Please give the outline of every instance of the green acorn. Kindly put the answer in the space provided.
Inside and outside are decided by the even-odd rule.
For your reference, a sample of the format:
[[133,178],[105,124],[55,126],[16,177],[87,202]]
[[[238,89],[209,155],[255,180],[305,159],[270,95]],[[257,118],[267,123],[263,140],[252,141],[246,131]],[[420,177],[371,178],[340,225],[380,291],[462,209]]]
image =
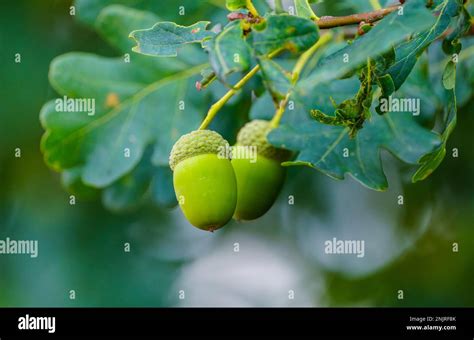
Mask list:
[[229,146],[227,141],[218,133],[208,130],[198,130],[182,136],[174,145],[170,155],[169,163],[173,173],[173,181],[176,197],[185,216],[191,224],[202,230],[213,231],[220,228],[231,220],[236,207],[237,197],[237,187],[235,174],[230,160],[225,151]]
[[[261,120],[255,120],[246,124],[240,131],[237,138],[237,143],[234,149],[232,163],[237,179],[237,189],[238,195],[237,202],[237,206],[233,217],[238,220],[251,220],[259,218],[267,212],[274,203],[283,185],[286,173],[286,169],[281,166],[281,162],[289,159],[290,155],[289,151],[277,148],[268,143],[266,136],[272,129],[270,122]],[[252,146],[257,152],[255,159],[238,157],[248,150],[252,150]]]

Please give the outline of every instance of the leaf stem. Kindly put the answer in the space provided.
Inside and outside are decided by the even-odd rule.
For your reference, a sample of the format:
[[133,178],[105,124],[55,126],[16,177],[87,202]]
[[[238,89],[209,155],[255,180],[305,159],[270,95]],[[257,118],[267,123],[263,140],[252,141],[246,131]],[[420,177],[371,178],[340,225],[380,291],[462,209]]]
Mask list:
[[310,13],[310,19],[316,22],[320,20],[320,19],[316,14],[314,10],[308,2],[308,6],[307,10],[308,9]]
[[379,1],[380,0],[370,0],[370,3],[372,7],[374,10],[378,10],[382,9],[382,7]]
[[250,13],[256,18],[260,17],[258,11],[253,4],[252,0],[247,0],[247,2],[246,6]]
[[293,84],[296,84],[299,78],[299,76],[304,67],[307,63],[309,59],[313,56],[316,51],[326,44],[333,38],[333,33],[329,32],[320,37],[320,38],[313,46],[303,53],[297,61],[294,67],[292,72],[293,76]]
[[315,53],[318,50],[325,45],[332,39],[333,35],[330,31],[329,33],[322,35],[318,41],[309,49],[302,54],[297,61],[292,71],[291,85],[290,89],[283,100],[279,104],[277,109],[270,123],[273,128],[278,127],[290,98],[293,88],[298,81],[301,73],[308,61]]
[[[198,130],[203,130],[207,128],[220,110],[249,80],[260,70],[260,65],[256,65],[253,69],[248,72],[243,78],[239,80],[240,81],[222,97],[215,103],[211,106],[205,118],[201,124]],[[278,49],[268,55],[268,58],[272,58],[279,54],[283,49]]]
[[282,118],[291,95],[291,91],[289,91],[286,95],[284,99],[280,102],[276,111],[275,114],[270,122],[270,127],[274,128],[278,127]]
[[283,3],[282,5],[282,0],[275,0],[275,9],[276,13],[282,13],[284,12]]

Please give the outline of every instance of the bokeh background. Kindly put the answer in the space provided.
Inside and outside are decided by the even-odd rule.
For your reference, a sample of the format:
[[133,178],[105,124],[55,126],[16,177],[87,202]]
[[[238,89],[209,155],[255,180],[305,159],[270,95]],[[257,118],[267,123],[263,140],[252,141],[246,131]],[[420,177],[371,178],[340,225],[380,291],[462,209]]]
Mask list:
[[[313,170],[305,168],[290,169],[287,182],[277,203],[265,217],[250,223],[232,223],[214,235],[190,227],[178,209],[160,208],[148,200],[132,211],[117,213],[105,209],[100,201],[79,201],[73,207],[69,203],[69,194],[63,189],[59,176],[44,164],[39,145],[43,133],[38,117],[42,104],[56,96],[48,81],[48,65],[55,56],[71,51],[84,51],[106,56],[116,56],[115,52],[86,24],[69,15],[70,1],[17,0],[0,3],[0,30],[0,238],[39,240],[39,257],[34,259],[24,255],[0,255],[0,306],[397,306],[474,306],[474,197],[473,98],[464,98],[461,104],[457,127],[448,144],[448,155],[438,170],[426,181],[416,184],[410,183],[411,168],[403,165],[387,153],[382,153],[391,189],[384,193],[370,191],[352,179],[334,181]],[[351,255],[328,256],[324,254],[324,240],[333,239],[365,239],[365,257],[361,259]],[[203,1],[186,20],[222,17],[218,4],[207,4]],[[171,0],[169,7],[163,0],[159,15],[168,20],[176,20]],[[350,7],[332,8],[334,14],[350,11]],[[14,63],[14,53],[22,53],[22,63]],[[459,148],[459,158],[452,158],[451,148]],[[397,205],[398,195],[404,195],[404,205]],[[21,148],[21,158],[15,158],[15,148]],[[288,205],[288,195],[295,197],[294,205]],[[459,243],[459,252],[452,252],[454,242]],[[124,243],[130,243],[130,252],[124,252]],[[398,299],[398,290],[404,290],[404,299]],[[75,300],[70,299],[70,290],[75,290]],[[139,6],[146,9],[146,1],[139,2]]]

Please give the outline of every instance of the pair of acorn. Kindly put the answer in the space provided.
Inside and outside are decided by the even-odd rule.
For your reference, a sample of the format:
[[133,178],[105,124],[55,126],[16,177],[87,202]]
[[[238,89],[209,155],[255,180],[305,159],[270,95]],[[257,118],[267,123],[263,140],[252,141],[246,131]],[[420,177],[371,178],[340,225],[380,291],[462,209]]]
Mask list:
[[198,130],[182,136],[174,145],[170,155],[170,166],[173,171],[173,183],[177,199],[185,216],[191,224],[202,230],[213,231],[220,228],[226,224],[233,218],[237,220],[254,220],[265,214],[271,207],[276,199],[285,179],[285,169],[281,166],[281,162],[289,158],[289,151],[273,147],[267,140],[267,134],[273,129],[268,121],[255,120],[246,124],[239,132],[237,138],[237,147],[256,147],[257,153],[256,159],[252,161],[240,158],[222,157],[222,148],[228,148],[229,144],[221,135],[216,132],[208,130]]

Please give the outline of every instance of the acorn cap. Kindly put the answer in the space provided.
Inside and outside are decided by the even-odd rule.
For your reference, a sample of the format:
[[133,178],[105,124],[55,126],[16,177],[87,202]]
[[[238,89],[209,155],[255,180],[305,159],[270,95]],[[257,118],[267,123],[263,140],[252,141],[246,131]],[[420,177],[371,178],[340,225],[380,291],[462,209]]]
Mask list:
[[191,157],[204,154],[218,154],[222,152],[222,147],[228,147],[228,142],[217,132],[209,130],[196,130],[182,136],[180,138],[174,145],[170,154],[169,161],[170,168],[174,171],[174,169],[179,162]]
[[288,150],[277,148],[270,144],[267,139],[267,135],[273,128],[269,121],[261,120],[254,120],[247,123],[239,132],[237,138],[237,144],[243,146],[257,146],[257,154],[262,156],[280,161],[288,160],[291,154]]

